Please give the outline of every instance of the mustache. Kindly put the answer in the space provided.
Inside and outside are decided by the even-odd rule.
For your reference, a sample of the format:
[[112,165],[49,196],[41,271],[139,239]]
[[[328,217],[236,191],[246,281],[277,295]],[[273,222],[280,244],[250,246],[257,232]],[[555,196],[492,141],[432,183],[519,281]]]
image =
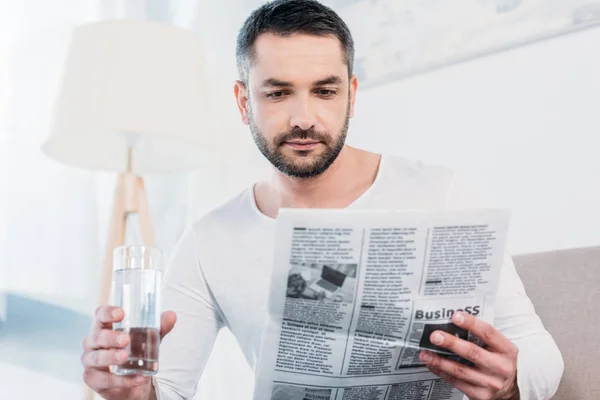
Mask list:
[[296,127],[290,131],[282,134],[277,137],[275,141],[278,147],[279,146],[286,142],[297,139],[302,140],[310,139],[311,140],[327,143],[329,143],[331,139],[330,136],[324,133],[318,132],[312,128],[306,130]]

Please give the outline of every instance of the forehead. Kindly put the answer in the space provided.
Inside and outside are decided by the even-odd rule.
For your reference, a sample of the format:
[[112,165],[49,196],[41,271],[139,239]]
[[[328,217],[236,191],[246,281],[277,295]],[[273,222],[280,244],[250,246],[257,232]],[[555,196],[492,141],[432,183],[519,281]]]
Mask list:
[[340,42],[335,36],[319,36],[296,34],[284,37],[271,34],[263,34],[257,38],[254,46],[255,58],[250,69],[250,76],[260,80],[271,78],[285,79],[292,81],[310,81],[314,79],[321,79],[325,76],[338,75],[343,78],[347,76],[347,68]]

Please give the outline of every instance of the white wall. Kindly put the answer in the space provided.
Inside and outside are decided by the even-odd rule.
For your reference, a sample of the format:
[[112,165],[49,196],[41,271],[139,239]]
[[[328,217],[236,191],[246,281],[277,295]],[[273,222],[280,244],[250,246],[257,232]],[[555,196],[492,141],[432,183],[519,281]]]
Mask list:
[[[0,88],[0,127],[0,323],[6,318],[6,296],[2,291],[6,289],[8,277],[8,273],[7,258],[8,260],[7,248],[2,244],[8,242],[8,196],[5,192],[8,185],[8,134],[7,125],[10,99],[9,98],[11,92],[10,71],[9,46],[7,36],[9,21],[0,16]],[[0,6],[0,15],[5,11],[4,6]]]

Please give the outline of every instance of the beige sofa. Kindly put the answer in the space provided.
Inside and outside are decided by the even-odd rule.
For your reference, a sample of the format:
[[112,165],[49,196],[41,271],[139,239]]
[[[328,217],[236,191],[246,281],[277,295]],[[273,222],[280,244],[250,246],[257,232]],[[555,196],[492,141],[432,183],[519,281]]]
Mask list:
[[514,261],[528,293],[547,329],[553,336],[562,352],[565,363],[565,371],[557,395],[552,399],[561,400],[600,400],[600,247],[566,250],[544,253],[515,256]]

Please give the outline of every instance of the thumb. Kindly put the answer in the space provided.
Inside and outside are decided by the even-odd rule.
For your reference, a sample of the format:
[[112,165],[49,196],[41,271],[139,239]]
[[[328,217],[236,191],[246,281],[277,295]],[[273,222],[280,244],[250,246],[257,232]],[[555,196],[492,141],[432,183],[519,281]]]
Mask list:
[[161,314],[161,326],[160,333],[161,339],[170,332],[173,328],[176,322],[177,318],[175,312],[171,311],[167,311]]

